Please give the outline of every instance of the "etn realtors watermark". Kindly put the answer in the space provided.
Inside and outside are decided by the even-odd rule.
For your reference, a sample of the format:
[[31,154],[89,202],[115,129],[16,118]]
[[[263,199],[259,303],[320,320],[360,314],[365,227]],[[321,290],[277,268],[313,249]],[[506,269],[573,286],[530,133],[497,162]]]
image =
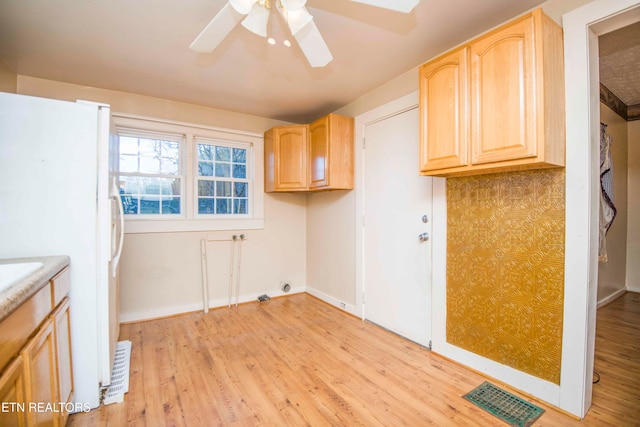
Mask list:
[[55,402],[0,402],[0,412],[3,413],[28,412],[34,412],[43,413],[47,412],[56,413],[67,413],[88,412],[91,410],[89,403]]

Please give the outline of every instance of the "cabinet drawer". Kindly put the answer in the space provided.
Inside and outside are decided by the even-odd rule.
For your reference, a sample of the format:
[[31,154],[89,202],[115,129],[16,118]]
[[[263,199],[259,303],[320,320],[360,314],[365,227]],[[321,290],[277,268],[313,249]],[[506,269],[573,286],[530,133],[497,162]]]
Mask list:
[[31,297],[15,311],[6,318],[0,324],[0,372],[6,367],[10,360],[17,356],[22,347],[25,345],[29,338],[51,311],[51,285],[47,284]]
[[51,279],[52,307],[56,307],[70,292],[70,267],[66,267]]

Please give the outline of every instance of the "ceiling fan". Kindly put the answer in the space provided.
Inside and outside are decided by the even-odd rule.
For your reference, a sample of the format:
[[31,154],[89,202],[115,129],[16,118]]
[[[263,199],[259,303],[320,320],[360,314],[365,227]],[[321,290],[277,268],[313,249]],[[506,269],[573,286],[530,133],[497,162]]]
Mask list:
[[[289,29],[312,67],[322,67],[331,62],[333,58],[321,34],[313,21],[313,17],[307,10],[305,6],[307,0],[229,0],[224,6],[190,45],[191,50],[202,53],[212,52],[240,21],[244,27],[262,37],[267,37],[267,27],[272,5],[277,10],[287,24]],[[356,2],[399,12],[408,13],[418,4],[420,0],[350,0]]]

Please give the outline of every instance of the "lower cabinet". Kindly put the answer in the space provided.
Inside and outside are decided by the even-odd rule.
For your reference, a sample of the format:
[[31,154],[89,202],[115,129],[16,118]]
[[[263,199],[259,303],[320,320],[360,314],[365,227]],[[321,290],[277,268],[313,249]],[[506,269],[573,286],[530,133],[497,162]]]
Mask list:
[[5,355],[2,363],[3,369],[0,376],[0,427],[64,427],[69,419],[67,409],[73,407],[73,381],[70,324],[70,306],[67,286],[69,269],[65,268],[44,287],[22,305],[23,309],[18,309],[0,323],[0,340],[3,347],[8,345],[5,339],[20,325],[31,325],[22,335],[18,333],[11,360]]
[[[55,407],[60,400],[58,396],[57,363],[54,330],[54,319],[49,316],[36,335],[25,347],[21,353],[24,360],[24,366],[26,385],[26,400],[30,404],[26,409],[29,426],[59,426],[58,419]],[[49,403],[55,406],[49,408],[45,407]],[[37,405],[33,408],[31,404]]]
[[25,392],[24,369],[23,359],[20,355],[9,365],[0,378],[0,401],[2,406],[0,409],[0,426],[7,427],[22,427],[26,426],[26,420],[27,412],[23,410],[26,400]]
[[[59,403],[71,403],[73,398],[73,378],[71,348],[70,325],[70,304],[68,296],[56,309],[53,314],[56,349],[58,388]],[[58,415],[60,420],[59,425],[63,426],[67,423],[68,415],[67,407],[72,405],[61,405],[60,411]]]

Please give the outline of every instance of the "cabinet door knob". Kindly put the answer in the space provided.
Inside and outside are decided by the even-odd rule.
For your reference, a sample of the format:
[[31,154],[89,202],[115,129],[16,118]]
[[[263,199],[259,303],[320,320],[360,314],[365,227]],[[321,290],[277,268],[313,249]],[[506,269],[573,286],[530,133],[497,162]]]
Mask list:
[[419,237],[418,235],[420,241],[423,242],[427,241],[429,238],[429,234],[426,232],[422,232],[424,233],[419,234]]

